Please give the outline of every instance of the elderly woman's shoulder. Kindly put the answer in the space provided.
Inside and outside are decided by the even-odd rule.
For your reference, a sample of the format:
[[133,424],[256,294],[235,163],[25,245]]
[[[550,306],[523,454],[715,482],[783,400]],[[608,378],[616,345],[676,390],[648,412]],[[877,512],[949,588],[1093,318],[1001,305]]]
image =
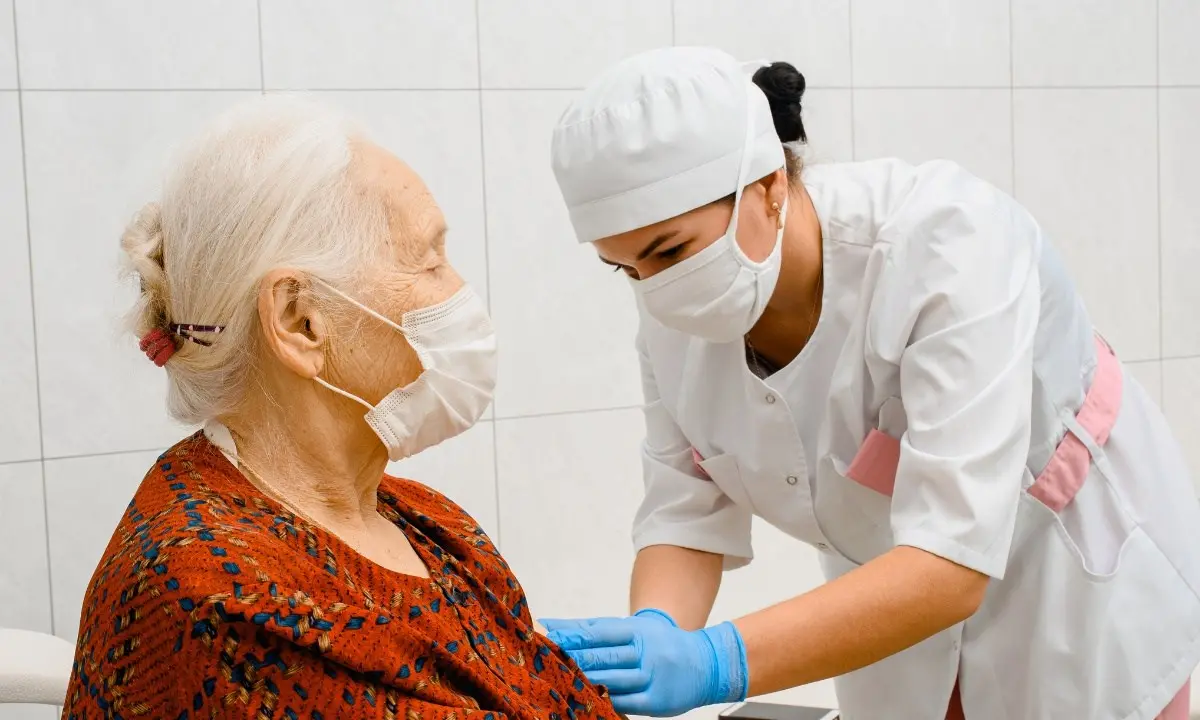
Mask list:
[[232,582],[250,583],[266,574],[256,569],[271,564],[273,573],[288,570],[290,550],[282,540],[276,510],[256,495],[252,495],[233,475],[238,473],[212,445],[197,435],[184,440],[158,458],[145,475],[118,526],[100,564],[106,578],[120,579],[122,567],[133,577],[143,573],[175,579],[166,587],[181,590],[192,584],[200,591],[210,584],[228,588]]
[[480,536],[484,533],[478,523],[467,511],[448,496],[430,486],[415,480],[385,475],[380,485],[379,491],[382,500],[410,519],[427,518],[436,524],[453,528],[462,528],[467,527]]

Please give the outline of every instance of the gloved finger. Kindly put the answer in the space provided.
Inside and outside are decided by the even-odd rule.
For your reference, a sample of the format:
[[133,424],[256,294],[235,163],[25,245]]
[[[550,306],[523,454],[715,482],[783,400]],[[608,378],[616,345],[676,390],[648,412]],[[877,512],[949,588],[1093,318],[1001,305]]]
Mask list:
[[605,647],[631,644],[637,633],[627,619],[598,619],[584,623],[561,624],[557,627],[547,626],[549,632],[546,636],[564,650],[579,650],[596,647]]
[[638,668],[615,670],[610,669],[585,672],[586,676],[592,684],[606,686],[612,695],[638,693],[647,689],[650,682],[650,676],[647,671]]
[[616,618],[587,618],[585,619],[540,619],[539,621],[546,630],[543,634],[554,643],[564,649],[580,649],[594,645],[588,629],[598,622],[614,620]]
[[633,715],[653,717],[664,717],[674,714],[665,710],[660,703],[655,701],[651,693],[646,691],[627,694],[612,694],[610,698],[614,709],[622,715]]
[[634,645],[625,645],[614,647],[603,647],[580,650],[568,650],[567,653],[585,673],[598,670],[623,669],[637,668],[640,663],[640,653]]
[[610,621],[620,619],[613,617],[598,617],[596,618],[569,618],[565,619],[545,618],[539,618],[538,621],[549,630],[576,628],[584,628],[599,622]]

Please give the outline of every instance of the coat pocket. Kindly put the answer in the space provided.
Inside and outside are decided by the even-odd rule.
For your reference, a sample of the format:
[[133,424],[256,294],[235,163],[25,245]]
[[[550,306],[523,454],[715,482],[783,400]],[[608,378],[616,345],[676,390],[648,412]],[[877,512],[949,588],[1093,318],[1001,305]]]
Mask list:
[[1082,570],[1094,580],[1104,580],[1116,574],[1123,562],[1125,550],[1137,527],[1128,510],[1100,468],[1093,463],[1087,471],[1087,476],[1069,503],[1060,509],[1053,508],[1032,493],[1026,492],[1026,499],[1032,503],[1038,512],[1049,514],[1055,529],[1064,544],[1076,558]]

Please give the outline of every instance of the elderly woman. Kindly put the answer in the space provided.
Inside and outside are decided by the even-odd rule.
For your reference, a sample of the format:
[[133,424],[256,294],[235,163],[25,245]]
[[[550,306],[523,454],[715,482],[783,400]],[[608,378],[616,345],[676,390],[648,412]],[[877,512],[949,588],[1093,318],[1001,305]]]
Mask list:
[[78,653],[65,707],[65,717],[261,718],[614,718],[604,691],[589,684],[574,664],[535,630],[520,586],[483,529],[457,505],[424,485],[383,475],[387,462],[413,455],[472,426],[490,402],[495,379],[495,340],[486,308],[446,261],[446,221],[424,183],[409,167],[326,111],[292,99],[269,98],[238,108],[199,140],[172,173],[159,202],[146,205],[121,240],[142,289],[134,317],[142,351],[169,375],[171,414],[204,429],[168,450],[150,469],[106,548],[84,600]]

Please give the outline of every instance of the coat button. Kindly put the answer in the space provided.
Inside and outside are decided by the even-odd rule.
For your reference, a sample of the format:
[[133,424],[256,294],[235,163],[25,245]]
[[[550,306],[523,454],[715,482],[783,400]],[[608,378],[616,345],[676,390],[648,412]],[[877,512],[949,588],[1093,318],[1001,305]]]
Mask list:
[[785,481],[790,485],[796,485],[798,482],[798,478],[795,476],[788,476]]
[[773,394],[770,394],[766,395],[765,400],[768,404],[774,404],[776,400],[776,398]]

